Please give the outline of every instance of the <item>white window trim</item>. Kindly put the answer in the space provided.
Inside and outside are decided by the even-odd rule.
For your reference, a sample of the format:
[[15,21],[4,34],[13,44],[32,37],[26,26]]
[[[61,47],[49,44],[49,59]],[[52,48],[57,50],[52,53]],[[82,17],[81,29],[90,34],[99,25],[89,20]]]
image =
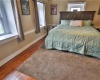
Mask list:
[[7,34],[7,35],[0,36],[0,44],[2,44],[10,41],[14,39],[18,38],[18,35],[11,34]]
[[40,26],[40,30],[41,29],[45,28],[45,26]]
[[[5,35],[1,37],[0,35],[0,44],[3,44],[10,41],[18,38],[18,35],[8,34],[9,35]],[[32,33],[35,33],[35,29],[30,30],[25,32],[24,33],[25,36]],[[41,28],[43,28],[42,26]]]
[[81,8],[75,8],[72,9],[71,7],[71,11],[74,11],[72,10],[75,9],[74,10],[77,9],[77,11],[81,11]]
[[[69,9],[74,8],[82,8],[81,12],[82,11],[85,11],[86,6],[86,2],[77,2],[75,3],[68,3],[67,10],[68,11],[72,11]],[[84,5],[84,7],[81,6]]]

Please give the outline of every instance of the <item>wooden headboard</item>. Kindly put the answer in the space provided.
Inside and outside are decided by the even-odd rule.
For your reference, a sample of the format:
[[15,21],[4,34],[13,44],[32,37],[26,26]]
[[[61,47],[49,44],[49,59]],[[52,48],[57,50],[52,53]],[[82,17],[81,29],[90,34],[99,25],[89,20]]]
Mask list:
[[68,12],[60,12],[60,21],[63,20],[93,20],[94,18],[95,11],[82,11],[78,12],[80,11],[72,12],[66,11]]

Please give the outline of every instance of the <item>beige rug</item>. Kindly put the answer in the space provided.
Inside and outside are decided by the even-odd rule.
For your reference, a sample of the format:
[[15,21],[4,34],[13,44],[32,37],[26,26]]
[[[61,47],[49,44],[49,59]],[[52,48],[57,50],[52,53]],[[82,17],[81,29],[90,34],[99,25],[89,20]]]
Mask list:
[[36,52],[21,65],[17,68],[17,70],[23,73],[32,77],[37,78],[37,80],[100,80],[100,61],[99,59],[87,57],[85,56],[72,53],[59,51],[55,50],[47,50],[42,48],[41,50],[41,48]]

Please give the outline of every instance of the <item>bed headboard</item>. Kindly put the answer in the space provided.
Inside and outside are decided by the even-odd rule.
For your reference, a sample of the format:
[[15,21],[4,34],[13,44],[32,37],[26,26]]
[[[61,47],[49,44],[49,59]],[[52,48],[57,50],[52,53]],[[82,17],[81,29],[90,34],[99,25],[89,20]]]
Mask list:
[[68,12],[60,12],[60,21],[63,20],[93,20],[94,18],[95,11],[79,11],[81,12],[77,11],[72,12],[66,11]]

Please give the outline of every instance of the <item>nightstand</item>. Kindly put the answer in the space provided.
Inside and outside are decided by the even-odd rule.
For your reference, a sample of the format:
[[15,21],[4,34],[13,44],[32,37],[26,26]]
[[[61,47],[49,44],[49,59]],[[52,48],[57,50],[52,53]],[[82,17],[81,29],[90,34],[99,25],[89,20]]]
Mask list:
[[100,33],[100,27],[98,27],[100,26],[96,27],[96,28]]
[[52,29],[58,25],[48,25],[47,29],[47,33]]
[[100,28],[96,28],[97,29],[100,33]]

